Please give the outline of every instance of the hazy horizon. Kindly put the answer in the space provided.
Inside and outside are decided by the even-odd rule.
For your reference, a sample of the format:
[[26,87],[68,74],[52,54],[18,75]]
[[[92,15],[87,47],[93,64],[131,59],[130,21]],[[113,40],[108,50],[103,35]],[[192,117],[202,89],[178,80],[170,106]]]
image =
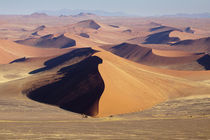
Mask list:
[[200,1],[194,0],[178,0],[174,1],[166,0],[144,0],[138,1],[140,0],[122,0],[124,1],[118,0],[113,1],[109,0],[104,1],[102,0],[91,0],[87,1],[81,0],[74,1],[74,0],[59,0],[54,1],[50,0],[35,0],[37,1],[29,0],[19,0],[18,2],[15,0],[9,0],[5,1],[1,1],[0,4],[0,14],[3,15],[23,15],[41,11],[58,11],[63,9],[76,10],[91,10],[96,11],[96,10],[108,12],[120,12],[124,13],[128,15],[145,16],[171,15],[173,15],[181,13],[191,14],[204,13],[210,13],[210,7],[209,9],[210,1],[208,0],[204,0]]

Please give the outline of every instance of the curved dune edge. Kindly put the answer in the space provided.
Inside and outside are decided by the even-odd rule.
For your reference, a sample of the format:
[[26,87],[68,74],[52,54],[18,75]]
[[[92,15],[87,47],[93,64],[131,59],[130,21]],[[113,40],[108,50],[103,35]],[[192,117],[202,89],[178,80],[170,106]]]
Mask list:
[[203,37],[200,35],[198,35],[190,33],[183,32],[177,31],[172,31],[169,35],[169,37],[177,37],[181,39],[182,40],[194,39],[198,39]]
[[[203,94],[210,94],[206,92],[210,89],[209,85],[199,83],[179,77],[175,77],[171,75],[160,74],[159,71],[155,71],[155,69],[139,64],[129,61],[114,55],[110,53],[105,51],[100,52],[95,55],[103,59],[103,63],[99,67],[99,71],[104,81],[105,85],[105,89],[100,99],[99,104],[99,113],[96,117],[103,117],[112,115],[129,113],[134,112],[141,111],[150,108],[155,105],[169,99],[174,98],[192,95]],[[177,71],[173,71],[175,75]]]
[[158,56],[171,57],[179,57],[194,56],[199,54],[187,52],[181,51],[176,51],[172,50],[174,51],[166,50],[162,50],[152,49],[152,53]]
[[97,115],[98,111],[98,102],[100,97],[104,90],[104,83],[102,78],[98,70],[98,65],[104,62],[100,58],[96,56],[91,56],[98,51],[89,48],[80,48],[82,49],[77,49],[69,52],[63,55],[55,57],[44,62],[47,67],[43,71],[38,69],[38,72],[32,73],[31,78],[27,80],[23,87],[22,92],[24,94],[29,98],[33,100],[38,102],[57,106],[63,109],[74,112],[91,116]]
[[[97,115],[98,111],[98,102],[100,97],[103,92],[104,88],[104,84],[99,72],[98,71],[98,64],[102,63],[101,59],[95,56],[92,56],[87,58],[76,64],[69,66],[61,68],[56,75],[52,75],[51,78],[44,76],[43,75],[44,79],[37,81],[42,86],[38,85],[38,87],[34,86],[30,86],[30,88],[23,91],[30,99],[43,103],[54,105],[66,110],[82,114],[87,114],[85,115],[93,116]],[[52,83],[45,83],[46,80],[53,81]],[[56,80],[52,77],[58,77]]]
[[106,46],[102,47],[100,47],[116,55],[129,60],[142,64],[154,67],[157,67],[165,69],[184,70],[194,70],[192,71],[201,70],[205,70],[207,69],[203,67],[208,64],[206,60],[209,58],[207,58],[202,60],[203,63],[198,63],[197,61],[205,55],[205,53],[192,53],[184,51],[165,50],[161,50],[143,47],[138,45],[126,43],[123,43],[110,48],[109,45],[106,49]]

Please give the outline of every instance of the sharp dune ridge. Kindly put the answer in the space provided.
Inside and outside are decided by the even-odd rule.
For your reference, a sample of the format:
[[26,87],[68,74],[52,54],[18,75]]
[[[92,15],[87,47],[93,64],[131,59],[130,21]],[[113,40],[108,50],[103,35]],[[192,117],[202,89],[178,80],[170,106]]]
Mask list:
[[75,26],[76,26],[84,28],[89,28],[97,30],[100,28],[101,28],[101,26],[93,20],[86,20],[78,22]]
[[[46,67],[31,72],[29,73],[34,74],[32,79],[25,85],[22,92],[26,95],[33,100],[44,103],[58,106],[61,108],[75,112],[92,116],[96,115],[98,111],[98,101],[103,91],[104,87],[103,79],[102,79],[98,70],[98,64],[102,63],[102,60],[98,57],[92,55],[96,52],[90,48],[80,48],[82,49],[77,49],[63,55],[50,59],[45,62]],[[40,75],[44,79],[37,79]],[[50,69],[51,73],[49,75],[48,72]],[[37,74],[40,73],[41,75]]]
[[152,34],[148,36],[147,37],[144,43],[145,44],[170,44],[172,42],[176,42],[181,40],[177,37],[170,37],[169,34],[173,31],[175,30],[166,30],[168,31],[159,32]]
[[48,34],[50,35],[46,35],[41,37],[37,39],[38,38],[29,38],[25,40],[19,40],[15,42],[21,44],[26,45],[39,47],[50,48],[62,48],[60,49],[65,48],[72,47],[76,45],[76,41],[67,37],[63,34],[56,37],[55,38],[53,34]]

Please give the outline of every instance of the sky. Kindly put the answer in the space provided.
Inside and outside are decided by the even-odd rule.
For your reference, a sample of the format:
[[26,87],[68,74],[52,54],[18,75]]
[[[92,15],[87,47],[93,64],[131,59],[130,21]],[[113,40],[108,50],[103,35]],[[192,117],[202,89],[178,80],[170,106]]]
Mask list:
[[86,10],[100,10],[110,12],[121,12],[126,13],[132,15],[146,16],[167,15],[181,13],[200,13],[209,12],[210,14],[210,0],[0,0],[0,13],[1,15],[6,14],[30,14],[34,12],[45,10],[50,10],[55,11],[63,9],[68,9],[75,10],[79,9]]

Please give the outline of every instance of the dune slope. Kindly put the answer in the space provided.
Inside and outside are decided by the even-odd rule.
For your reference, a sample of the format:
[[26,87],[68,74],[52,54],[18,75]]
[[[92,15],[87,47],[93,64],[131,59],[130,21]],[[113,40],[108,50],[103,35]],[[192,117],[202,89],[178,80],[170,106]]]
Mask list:
[[25,40],[19,40],[15,42],[20,44],[32,46],[38,47],[51,48],[66,48],[71,47],[76,45],[76,41],[67,37],[63,34],[56,37],[52,34],[48,34],[50,35],[46,35],[39,38],[29,38]]
[[205,52],[210,53],[210,37],[206,37],[208,38],[204,38],[193,40],[185,40],[177,42],[178,43],[171,44],[172,47],[179,49],[181,49],[189,51],[201,51]]
[[153,49],[139,46],[139,45],[132,44],[126,43],[124,43],[110,48],[102,47],[113,53],[119,56],[142,64],[164,68],[182,70],[204,70],[205,68],[205,63],[207,66],[207,61],[204,61],[205,58],[202,59],[203,64],[197,62],[197,61],[206,54],[202,53],[192,53],[181,51],[160,50]]

